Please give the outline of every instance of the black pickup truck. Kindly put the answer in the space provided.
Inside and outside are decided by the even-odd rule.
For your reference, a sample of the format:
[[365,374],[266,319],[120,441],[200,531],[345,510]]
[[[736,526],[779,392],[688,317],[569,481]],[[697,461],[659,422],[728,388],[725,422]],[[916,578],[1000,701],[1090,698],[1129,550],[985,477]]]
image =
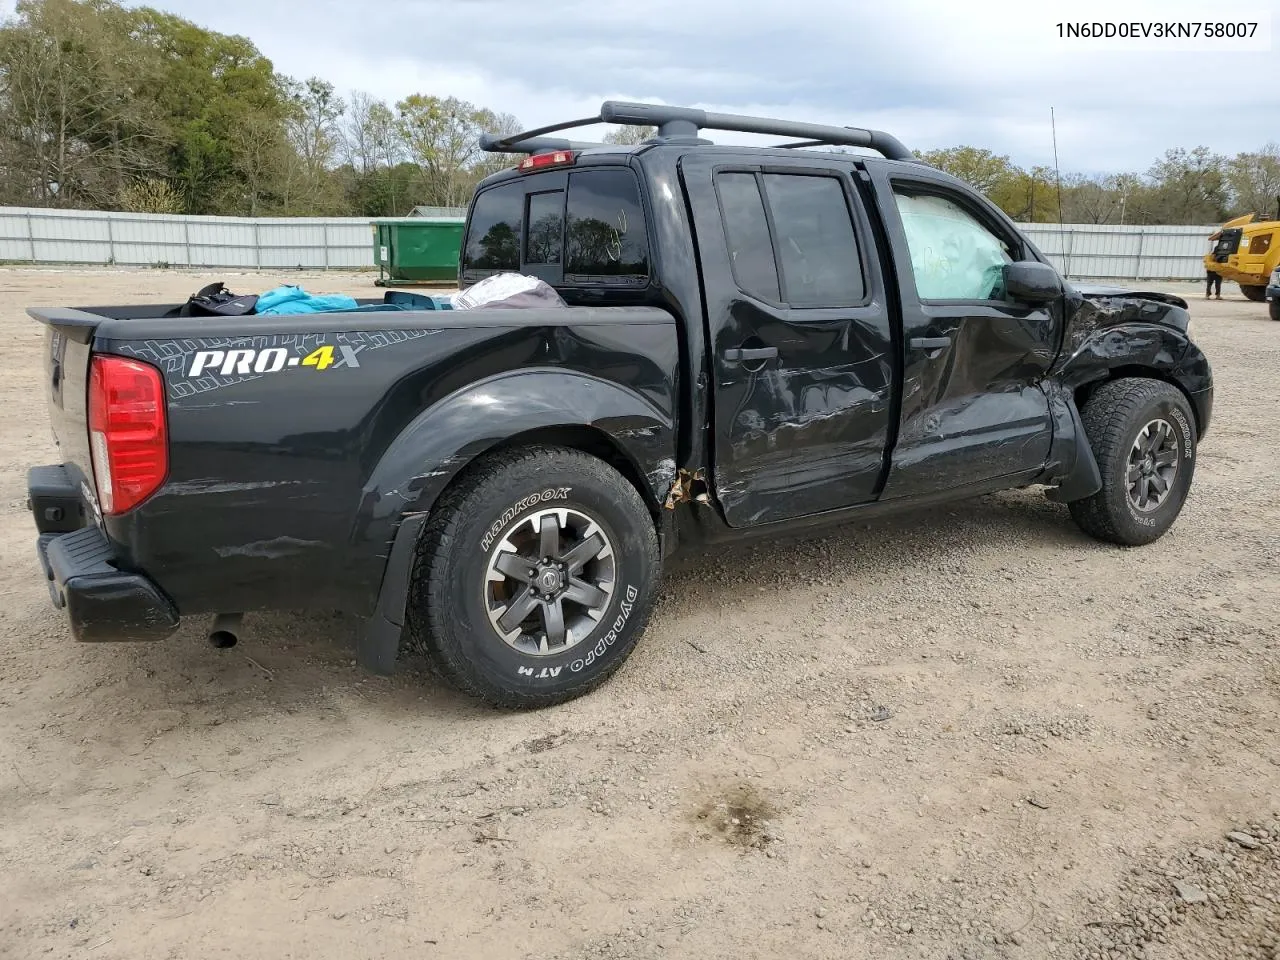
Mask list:
[[[873,131],[610,101],[597,116],[486,142],[487,149],[524,157],[514,169],[486,178],[472,200],[460,263],[461,287],[506,271],[536,277],[555,288],[568,306],[181,318],[171,304],[30,310],[48,329],[45,387],[63,463],[30,470],[30,500],[51,592],[79,640],[157,640],[172,634],[183,616],[216,614],[214,639],[230,644],[244,610],[338,608],[369,617],[358,651],[371,670],[391,670],[404,637],[455,687],[506,707],[536,707],[583,695],[619,668],[643,631],[665,556],[695,543],[785,532],[1039,484],[1092,536],[1132,547],[1168,531],[1184,504],[1213,403],[1210,364],[1189,338],[1186,303],[1165,294],[1072,287],[999,209],[964,184],[917,161],[893,136]],[[597,122],[655,125],[658,134],[636,147],[578,143],[546,134]],[[702,136],[713,129],[789,138],[773,147],[716,146]]]

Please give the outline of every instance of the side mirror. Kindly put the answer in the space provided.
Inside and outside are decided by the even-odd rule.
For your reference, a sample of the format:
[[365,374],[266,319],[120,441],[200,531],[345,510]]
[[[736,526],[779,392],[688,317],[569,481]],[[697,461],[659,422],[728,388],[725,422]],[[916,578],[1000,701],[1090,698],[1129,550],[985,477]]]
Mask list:
[[1011,300],[1019,302],[1038,304],[1055,300],[1063,294],[1064,288],[1062,280],[1058,273],[1052,266],[1034,261],[1021,261],[1007,264],[1003,267],[1006,296]]

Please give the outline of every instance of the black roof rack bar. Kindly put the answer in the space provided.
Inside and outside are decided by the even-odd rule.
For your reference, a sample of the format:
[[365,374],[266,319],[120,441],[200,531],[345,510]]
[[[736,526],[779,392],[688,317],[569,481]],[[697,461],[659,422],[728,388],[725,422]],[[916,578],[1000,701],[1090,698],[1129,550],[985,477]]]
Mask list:
[[608,145],[604,143],[577,141],[553,137],[516,135],[519,139],[483,133],[478,141],[481,149],[487,152],[504,153],[517,153],[533,154],[558,151],[579,151]]
[[[803,140],[771,145],[771,149],[795,149],[817,147],[832,146],[831,142],[824,140]],[[913,155],[902,159],[909,159],[917,163],[924,163]]]
[[525,131],[505,137],[498,137],[493,139],[495,145],[506,145],[541,136],[540,135],[601,122],[600,116],[593,116],[549,125]]
[[480,142],[482,149],[491,152],[531,153],[562,149],[581,149],[595,145],[544,137],[544,134],[603,122],[658,127],[658,139],[677,138],[696,138],[702,129],[707,129],[805,138],[804,142],[784,146],[843,145],[873,149],[892,160],[915,160],[914,155],[896,138],[882,131],[710,112],[694,108],[655,104],[606,101],[602,106],[599,115],[550,125],[503,137],[484,135]]
[[694,108],[652,104],[609,101],[602,105],[600,119],[606,122],[658,126],[660,137],[696,135],[699,130],[706,129],[796,137],[817,141],[821,144],[854,146],[874,149],[889,159],[910,160],[915,157],[896,137],[882,131],[808,123],[760,117],[709,112]]

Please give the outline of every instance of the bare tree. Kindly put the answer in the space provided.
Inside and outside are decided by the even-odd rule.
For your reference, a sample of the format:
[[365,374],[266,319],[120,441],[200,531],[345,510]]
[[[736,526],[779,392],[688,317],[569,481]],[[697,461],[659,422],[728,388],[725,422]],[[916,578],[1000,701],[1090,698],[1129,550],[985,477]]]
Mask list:
[[1072,223],[1105,224],[1119,219],[1119,195],[1111,189],[1105,178],[1072,174],[1063,178],[1064,201],[1062,214],[1064,221]]
[[1219,223],[1226,214],[1228,203],[1224,158],[1212,153],[1207,147],[1199,146],[1190,151],[1180,148],[1169,150],[1152,167],[1148,175],[1152,183],[1159,206],[1159,214],[1164,223]]
[[480,159],[479,137],[485,131],[500,132],[518,130],[518,123],[510,115],[494,113],[453,97],[444,98],[414,94],[397,103],[398,125],[407,153],[422,171],[428,204],[457,207],[467,201],[472,190],[475,168]]
[[289,93],[291,109],[287,124],[290,140],[306,167],[315,174],[327,169],[334,159],[341,137],[339,122],[346,108],[342,99],[336,96],[332,84],[313,76],[303,83],[289,81]]
[[1269,143],[1256,153],[1241,153],[1228,163],[1227,176],[1236,201],[1236,211],[1240,213],[1254,212],[1264,217],[1280,218],[1280,145]]
[[348,105],[342,120],[339,133],[343,158],[356,172],[366,176],[375,170],[381,162],[394,166],[394,161],[386,154],[385,133],[391,125],[392,115],[383,102],[362,91],[353,91],[350,95]]
[[[487,110],[479,110],[477,114],[477,122],[480,132],[498,136],[510,136],[521,132],[522,126],[519,120],[511,113],[497,113]],[[486,153],[480,153],[474,162],[471,171],[471,180],[473,184],[478,182],[485,177],[509,167],[512,162],[509,155]]]
[[248,115],[230,132],[235,166],[243,186],[242,194],[232,206],[251,216],[262,215],[291,166],[291,151],[283,131],[275,118],[259,111]]

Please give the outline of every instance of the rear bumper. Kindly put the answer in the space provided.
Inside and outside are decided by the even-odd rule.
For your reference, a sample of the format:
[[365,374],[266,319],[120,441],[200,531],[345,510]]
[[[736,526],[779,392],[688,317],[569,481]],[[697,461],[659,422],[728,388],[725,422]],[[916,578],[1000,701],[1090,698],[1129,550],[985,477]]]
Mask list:
[[[29,501],[41,532],[36,547],[54,605],[66,611],[75,639],[88,642],[161,640],[175,632],[180,620],[172,603],[147,576],[122,570],[116,564],[117,552],[97,524],[70,531],[47,528],[60,525],[82,510],[80,493],[64,469],[65,485],[59,490],[58,468],[33,468],[28,475]],[[57,508],[60,523],[49,524],[50,510]]]

